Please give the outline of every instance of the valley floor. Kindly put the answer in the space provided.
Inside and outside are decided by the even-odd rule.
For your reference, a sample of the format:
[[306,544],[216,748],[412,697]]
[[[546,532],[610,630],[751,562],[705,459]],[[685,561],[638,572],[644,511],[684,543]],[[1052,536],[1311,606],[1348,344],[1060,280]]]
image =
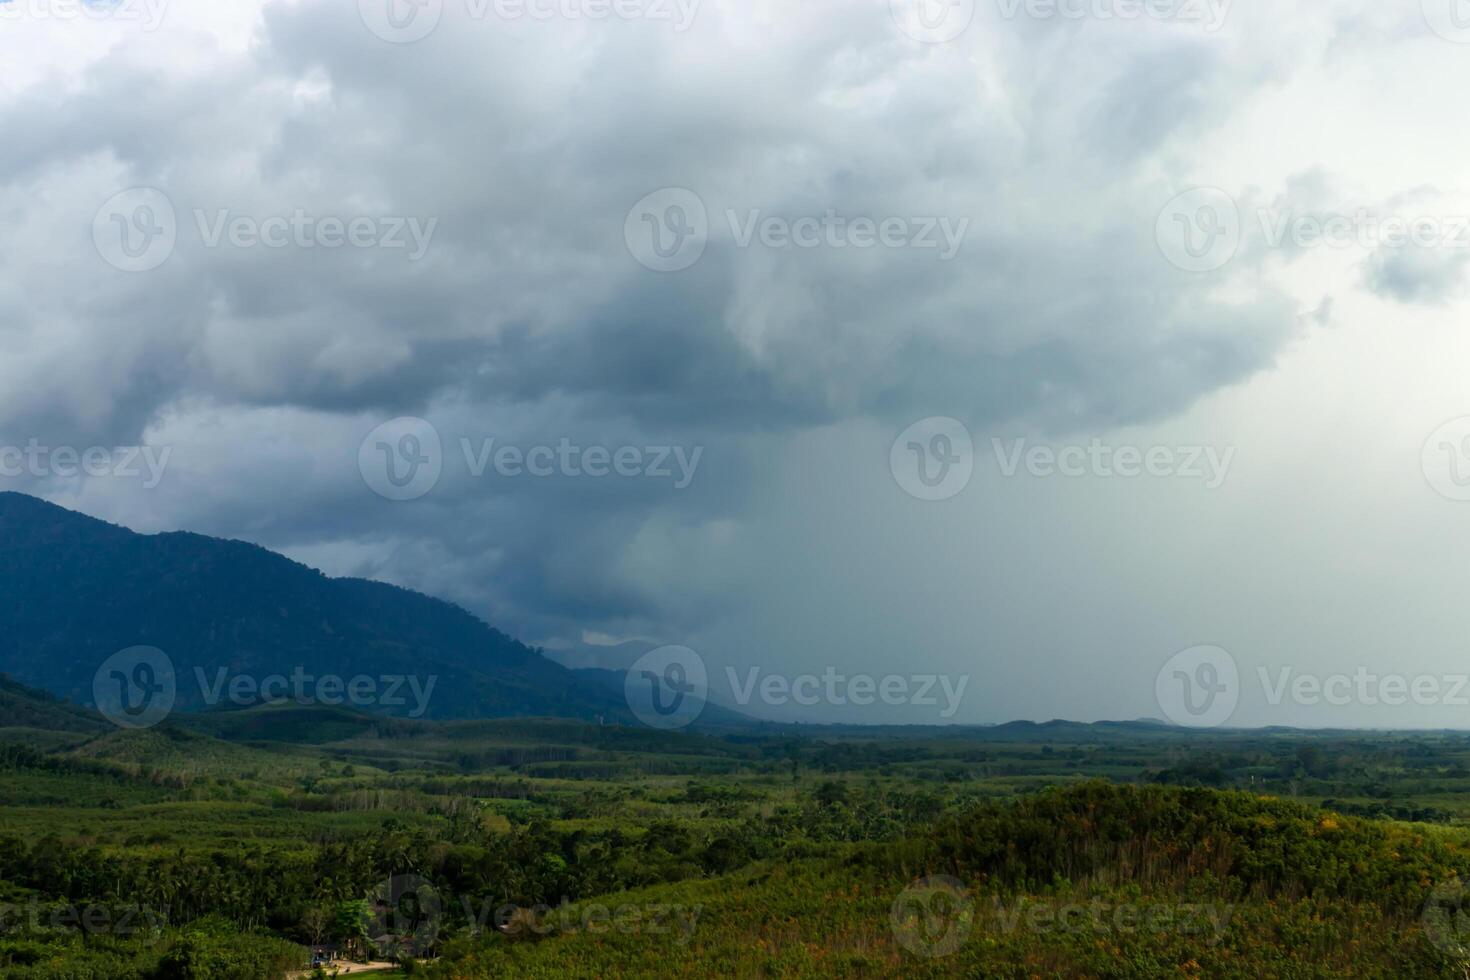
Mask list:
[[1458,883],[1470,874],[1470,737],[1453,734],[1182,733],[1149,726],[1017,726],[977,730],[663,733],[551,720],[412,725],[275,706],[126,733],[0,727],[0,976],[22,980],[246,980],[306,976],[307,946],[338,942],[378,950],[380,966],[411,956],[401,975],[427,978],[852,977],[1149,978],[1465,977],[1470,969],[1470,910]]

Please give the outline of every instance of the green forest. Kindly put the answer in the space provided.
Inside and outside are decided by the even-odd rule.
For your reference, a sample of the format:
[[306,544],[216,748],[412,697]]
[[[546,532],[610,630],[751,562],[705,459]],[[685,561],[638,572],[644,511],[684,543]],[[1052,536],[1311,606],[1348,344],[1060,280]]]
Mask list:
[[395,965],[397,975],[435,978],[712,976],[1249,977],[1462,977],[1470,974],[1470,922],[1461,911],[1460,879],[1470,877],[1470,736],[1445,733],[1186,732],[1151,723],[939,729],[775,728],[675,733],[551,720],[424,722],[286,704],[176,717],[150,731],[99,728],[61,702],[24,696],[11,685],[0,745],[0,976],[21,979],[233,980],[330,975],[356,961]]

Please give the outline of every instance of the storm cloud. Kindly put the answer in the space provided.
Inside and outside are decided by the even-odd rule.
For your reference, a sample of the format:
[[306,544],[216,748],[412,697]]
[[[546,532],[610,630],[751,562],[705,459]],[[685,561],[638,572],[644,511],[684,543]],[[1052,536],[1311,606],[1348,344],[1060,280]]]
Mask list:
[[[1224,23],[1025,16],[985,2],[957,38],[932,44],[906,33],[901,3],[818,0],[797,4],[705,3],[662,17],[504,16],[483,5],[445,0],[424,38],[385,37],[375,4],[299,0],[219,12],[168,6],[154,31],[121,17],[59,21],[31,3],[0,39],[15,74],[0,93],[0,443],[172,447],[161,485],[24,473],[5,483],[144,530],[182,528],[255,541],[337,574],[365,574],[453,599],[530,643],[578,644],[588,635],[696,645],[715,663],[878,664],[912,642],[948,670],[979,662],[995,681],[966,704],[960,720],[992,719],[1037,663],[1076,663],[1079,645],[1140,665],[1201,640],[1186,614],[1198,599],[1132,559],[1060,621],[1014,590],[1108,569],[1110,547],[1168,555],[1215,503],[1150,488],[1150,513],[1117,516],[1143,499],[1047,485],[1022,517],[982,478],[963,500],[925,509],[894,484],[888,442],[920,418],[960,419],[984,457],[991,434],[1038,440],[1149,439],[1179,423],[1231,439],[1229,424],[1199,407],[1266,376],[1313,333],[1312,310],[1343,309],[1340,293],[1365,290],[1411,304],[1448,302],[1460,260],[1407,252],[1371,259],[1367,274],[1316,277],[1313,255],[1262,243],[1256,209],[1308,201],[1314,172],[1341,162],[1307,153],[1261,167],[1241,138],[1269,117],[1274,98],[1331,80],[1346,47],[1386,58],[1410,46],[1455,52],[1420,22],[1345,3],[1309,10],[1222,8]],[[1241,247],[1216,269],[1182,269],[1160,244],[1161,214],[1180,193],[1219,187],[1241,213]],[[376,492],[362,471],[365,438],[399,416],[425,420],[439,440],[433,489],[400,501]],[[697,222],[703,252],[680,269],[650,268],[635,206],[669,188],[703,213],[663,212]],[[1077,691],[1051,699],[1057,714],[1146,714],[1153,666],[1094,706]],[[1099,613],[1151,589],[1181,621],[1172,638]],[[132,219],[168,222],[174,240],[156,268],[98,240],[146,231]],[[530,472],[526,454],[563,446],[549,472]],[[939,533],[957,544],[939,561],[918,550]],[[494,462],[510,446],[520,466]]]

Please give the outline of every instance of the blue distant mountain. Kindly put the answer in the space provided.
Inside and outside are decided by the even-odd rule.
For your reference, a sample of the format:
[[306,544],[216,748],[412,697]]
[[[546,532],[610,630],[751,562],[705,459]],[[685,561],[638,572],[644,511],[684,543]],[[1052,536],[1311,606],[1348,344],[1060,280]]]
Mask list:
[[[431,675],[435,680],[421,716],[430,718],[553,717],[632,721],[623,698],[604,684],[585,679],[452,604],[391,585],[356,579],[336,579],[252,544],[186,533],[140,534],[19,493],[0,494],[0,673],[83,705],[93,702],[93,679],[100,665],[117,651],[137,646],[154,646],[168,655],[176,669],[179,710],[231,707],[238,701],[209,697],[222,678],[248,677],[258,683],[270,675],[373,679],[386,694],[385,677],[412,677],[424,690]],[[346,704],[400,717],[412,713],[417,699],[405,684],[391,703]]]

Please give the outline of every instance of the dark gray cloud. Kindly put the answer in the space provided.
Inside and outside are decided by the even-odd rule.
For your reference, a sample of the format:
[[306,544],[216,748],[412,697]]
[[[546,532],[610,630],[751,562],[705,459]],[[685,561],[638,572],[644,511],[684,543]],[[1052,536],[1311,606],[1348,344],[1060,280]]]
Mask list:
[[[146,36],[91,59],[65,86],[31,85],[0,95],[0,155],[0,211],[14,231],[0,247],[0,341],[15,357],[0,369],[0,438],[155,443],[175,448],[169,480],[157,490],[27,480],[28,487],[147,528],[180,527],[256,540],[337,572],[376,576],[458,600],[529,640],[578,639],[583,629],[624,636],[751,635],[742,583],[762,571],[750,540],[770,541],[771,487],[802,493],[804,463],[791,449],[816,432],[887,459],[856,436],[948,414],[974,427],[1069,433],[1164,421],[1271,365],[1299,329],[1301,305],[1260,271],[1272,257],[1254,246],[1219,274],[1188,274],[1165,262],[1154,236],[1159,208],[1191,183],[1196,142],[1295,69],[1294,26],[1270,43],[1173,27],[1133,31],[985,20],[952,46],[919,45],[896,29],[884,6],[822,2],[791,16],[801,29],[755,27],[740,6],[709,4],[687,34],[652,24],[469,22],[452,2],[438,31],[415,45],[386,44],[364,29],[353,3],[266,4],[250,45],[219,47],[204,68],[149,57]],[[683,490],[655,480],[476,478],[465,470],[460,438],[508,443],[701,448],[698,477]],[[421,260],[384,248],[209,247],[208,226],[227,216],[396,217],[434,225]],[[941,220],[966,228],[960,250],[742,247],[737,226],[752,214],[789,220],[832,212],[847,218]],[[403,414],[431,420],[444,442],[444,476],[430,495],[402,504],[375,497],[358,471],[358,445],[378,423]],[[161,189],[178,213],[178,246],[152,272],[123,273],[101,261],[90,239],[97,207],[134,185]],[[696,192],[709,214],[709,247],[691,269],[663,274],[641,267],[623,240],[628,210],[648,192],[674,185]],[[1451,272],[1403,252],[1373,265],[1371,288],[1416,303],[1446,296]],[[809,514],[810,526],[784,529],[787,548],[830,546],[833,531]],[[805,474],[813,493],[832,495],[830,467]]]
[[1381,246],[1365,264],[1364,279],[1368,288],[1379,295],[1405,303],[1442,305],[1463,294],[1466,262],[1470,260],[1470,239],[1455,250],[1441,246]]

